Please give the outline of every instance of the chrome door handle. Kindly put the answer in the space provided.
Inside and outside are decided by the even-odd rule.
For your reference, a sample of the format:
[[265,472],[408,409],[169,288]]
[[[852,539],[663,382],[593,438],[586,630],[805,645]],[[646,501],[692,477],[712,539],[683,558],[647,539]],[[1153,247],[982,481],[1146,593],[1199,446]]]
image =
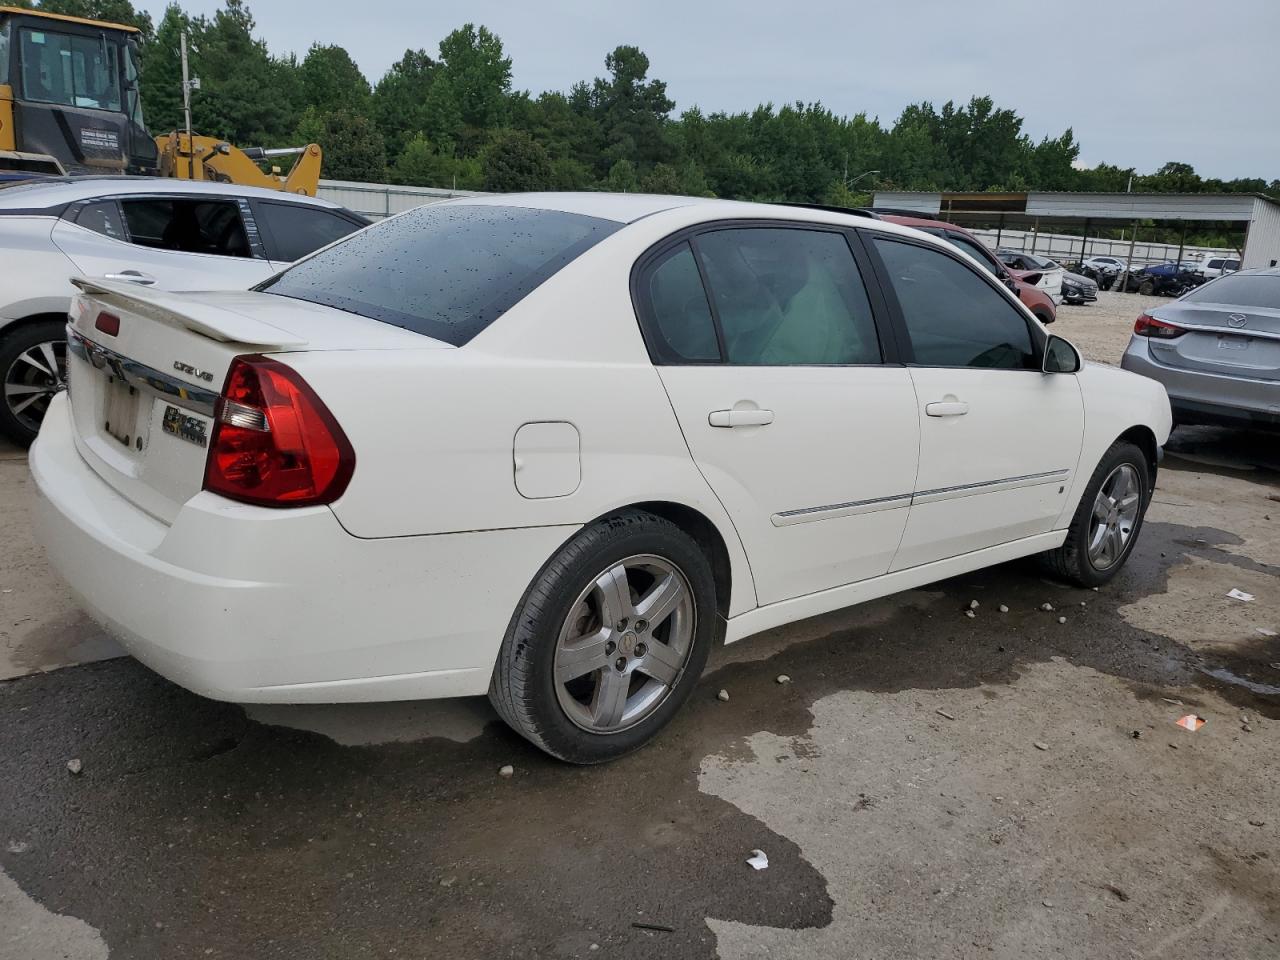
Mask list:
[[932,417],[948,417],[961,416],[967,414],[969,407],[967,402],[953,400],[931,402],[925,405],[925,415]]
[[762,409],[733,409],[712,411],[708,416],[708,421],[711,426],[727,428],[747,426],[760,426],[772,423],[774,419],[774,411]]
[[103,279],[111,281],[124,281],[146,286],[154,285],[157,281],[154,277],[136,270],[126,269],[116,273],[109,273],[104,275]]

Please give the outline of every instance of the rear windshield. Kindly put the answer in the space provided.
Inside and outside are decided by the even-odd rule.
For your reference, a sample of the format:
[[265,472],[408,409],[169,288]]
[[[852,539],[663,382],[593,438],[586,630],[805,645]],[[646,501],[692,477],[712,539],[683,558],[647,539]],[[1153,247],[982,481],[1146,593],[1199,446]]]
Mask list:
[[1195,289],[1184,296],[1183,301],[1214,303],[1244,307],[1280,309],[1280,275],[1268,274],[1232,274],[1213,281]]
[[425,206],[369,228],[314,255],[257,286],[257,290],[334,307],[462,346],[568,263],[623,225],[613,221],[543,209],[479,204],[442,204]]

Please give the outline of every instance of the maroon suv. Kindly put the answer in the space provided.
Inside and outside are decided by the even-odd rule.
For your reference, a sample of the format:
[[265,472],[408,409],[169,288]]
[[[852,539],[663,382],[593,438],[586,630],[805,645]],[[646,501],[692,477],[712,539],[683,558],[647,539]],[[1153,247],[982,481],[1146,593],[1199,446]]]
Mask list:
[[1018,295],[1023,304],[1045,325],[1056,321],[1056,307],[1048,295],[1031,283],[1024,281],[1010,272],[984,244],[966,230],[948,222],[911,215],[907,213],[871,208],[871,212],[882,220],[910,227],[941,237],[972,256],[981,263]]

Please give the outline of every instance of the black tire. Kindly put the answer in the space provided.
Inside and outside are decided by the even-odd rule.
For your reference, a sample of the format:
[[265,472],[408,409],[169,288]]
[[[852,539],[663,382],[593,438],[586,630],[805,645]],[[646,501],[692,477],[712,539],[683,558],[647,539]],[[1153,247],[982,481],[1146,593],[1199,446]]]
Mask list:
[[1149,280],[1145,280],[1140,283],[1137,291],[1140,295],[1149,296],[1154,294],[1155,290],[1155,286],[1153,282]]
[[1045,312],[1035,311],[1034,314],[1041,323],[1043,325],[1048,325],[1054,323],[1057,318]]
[[[567,763],[591,764],[609,761],[638,749],[656,736],[687,700],[703,671],[713,640],[716,616],[716,591],[711,565],[694,540],[669,520],[641,511],[628,511],[592,524],[579,532],[544,566],[524,595],[506,633],[490,685],[489,698],[504,721],[539,748]],[[660,704],[640,721],[616,732],[600,733],[586,730],[571,719],[558,699],[554,665],[560,630],[583,592],[603,570],[639,554],[656,557],[675,567],[685,577],[693,603],[692,644],[681,671]]]
[[[1051,574],[1079,586],[1090,587],[1099,586],[1111,580],[1123,567],[1137,542],[1152,494],[1150,466],[1143,451],[1131,442],[1117,440],[1100,460],[1091,477],[1069,526],[1066,539],[1060,548],[1042,554],[1042,559]],[[1124,463],[1134,467],[1141,486],[1138,513],[1131,533],[1117,560],[1104,569],[1099,569],[1090,558],[1088,550],[1095,501],[1103,484],[1114,471]]]
[[[15,364],[23,353],[41,343],[50,342],[65,343],[65,321],[47,320],[22,325],[0,336],[0,378],[8,385]],[[0,406],[0,433],[24,447],[29,446],[34,440],[38,432],[38,425],[34,428],[10,408],[8,390]],[[30,367],[17,372],[20,377],[40,377],[39,372]],[[32,419],[28,413],[25,419]]]

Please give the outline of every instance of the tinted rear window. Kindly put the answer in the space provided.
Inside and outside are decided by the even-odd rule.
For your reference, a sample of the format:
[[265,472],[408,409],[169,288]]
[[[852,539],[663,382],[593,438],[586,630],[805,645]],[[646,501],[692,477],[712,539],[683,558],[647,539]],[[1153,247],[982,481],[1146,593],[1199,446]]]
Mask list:
[[461,346],[575,258],[623,225],[617,222],[563,212],[510,206],[441,204],[422,207],[374,226],[301,262],[256,288],[270,293],[335,307]]
[[1183,301],[1214,303],[1244,307],[1280,309],[1280,276],[1272,274],[1230,274],[1197,288],[1184,296]]

